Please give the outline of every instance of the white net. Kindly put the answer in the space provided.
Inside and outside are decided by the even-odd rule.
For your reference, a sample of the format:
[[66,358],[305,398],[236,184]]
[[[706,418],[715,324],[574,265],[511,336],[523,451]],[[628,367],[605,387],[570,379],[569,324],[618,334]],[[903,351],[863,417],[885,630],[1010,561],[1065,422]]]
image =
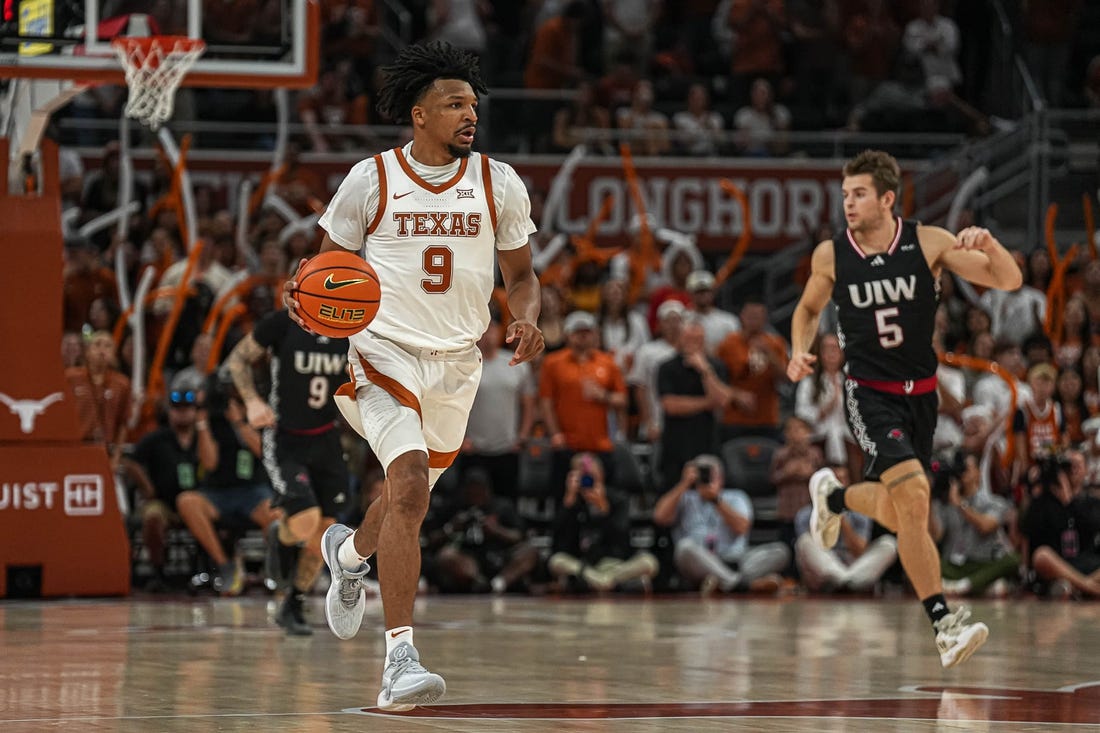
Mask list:
[[146,38],[122,37],[114,39],[111,44],[123,67],[129,91],[129,97],[125,110],[126,114],[155,130],[172,115],[175,92],[183,78],[205,49],[205,45],[201,40],[174,36],[155,36]]

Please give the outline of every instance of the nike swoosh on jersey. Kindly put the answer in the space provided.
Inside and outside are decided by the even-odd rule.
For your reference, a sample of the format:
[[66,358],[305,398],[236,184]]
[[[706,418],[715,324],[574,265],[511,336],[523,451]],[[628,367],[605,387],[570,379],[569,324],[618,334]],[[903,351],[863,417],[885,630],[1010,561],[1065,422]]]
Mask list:
[[392,196],[393,200],[397,200],[416,192],[414,191],[408,191],[403,193],[399,194],[395,192]]
[[333,275],[329,274],[324,281],[323,285],[326,290],[336,290],[351,285],[367,282],[369,278],[363,278],[343,280],[338,281],[333,279]]

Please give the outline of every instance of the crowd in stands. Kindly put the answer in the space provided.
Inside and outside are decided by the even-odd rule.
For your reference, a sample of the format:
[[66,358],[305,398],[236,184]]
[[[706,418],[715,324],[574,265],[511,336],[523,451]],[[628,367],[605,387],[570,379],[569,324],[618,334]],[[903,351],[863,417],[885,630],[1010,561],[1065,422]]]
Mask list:
[[[784,376],[789,347],[777,319],[750,293],[732,293],[733,311],[714,305],[723,283],[688,238],[659,235],[660,263],[636,278],[635,262],[586,256],[569,246],[540,266],[545,356],[530,368],[508,368],[501,310],[480,342],[486,369],[459,460],[435,490],[423,534],[425,586],[444,592],[698,590],[705,593],[869,590],[899,579],[894,538],[861,515],[846,513],[837,549],[825,553],[807,540],[808,477],[824,464],[858,480],[863,460],[843,414],[843,353],[825,318],[816,373],[794,388]],[[261,462],[260,435],[247,424],[239,399],[216,367],[258,319],[280,305],[281,284],[317,243],[315,231],[287,229],[280,213],[260,208],[241,224],[210,191],[199,186],[194,197],[202,248],[189,277],[177,212],[164,204],[172,175],[162,168],[134,193],[140,207],[125,237],[113,231],[66,236],[62,354],[87,440],[104,444],[133,499],[130,520],[152,570],[140,579],[155,590],[171,583],[164,569],[170,528],[186,527],[209,559],[215,591],[240,593],[245,581],[223,530],[267,526],[277,515]],[[461,40],[483,55],[493,83],[575,87],[577,101],[548,120],[546,144],[563,149],[578,141],[578,128],[615,125],[640,131],[651,153],[733,153],[718,133],[737,120],[736,150],[745,155],[781,154],[784,140],[765,134],[768,125],[846,124],[853,108],[872,116],[875,91],[891,80],[896,59],[878,33],[913,51],[929,88],[981,107],[974,48],[958,48],[958,28],[973,10],[964,2],[949,12],[934,2],[551,2],[492,4],[492,16],[470,15],[474,3],[433,2],[425,37]],[[997,373],[972,363],[942,368],[932,531],[942,545],[948,591],[961,594],[1036,591],[1068,596],[1100,597],[1100,262],[1083,253],[1062,278],[1042,247],[1020,255],[1026,285],[1015,293],[980,293],[944,277],[936,338],[939,349],[997,363]],[[318,90],[299,101],[307,148],[364,150],[364,139],[328,136],[325,121],[373,119],[374,2],[325,3],[328,62]],[[152,354],[173,317],[164,363],[166,390],[143,401],[130,399],[135,333],[124,321],[114,269],[121,254],[130,292],[150,266],[159,295],[146,317],[144,352]],[[63,159],[65,220],[78,225],[118,206],[118,148],[109,145],[99,168],[85,173],[77,160]],[[350,431],[345,442],[357,502],[350,523],[381,490],[377,461]],[[323,191],[292,151],[277,193],[302,214]],[[1060,28],[1030,13],[1031,2],[1020,7],[1037,54]],[[691,145],[676,143],[660,105],[678,95],[688,101],[672,118]],[[335,117],[318,94],[338,97],[345,112]],[[575,56],[541,64],[539,50]],[[228,293],[242,275],[253,276],[247,291]],[[1082,10],[1073,2],[1052,4],[1073,18]],[[1074,94],[1049,76],[1048,94]],[[718,95],[736,114],[710,109]],[[957,43],[927,41],[938,31]]]
[[[491,324],[480,342],[486,370],[459,460],[437,488],[424,532],[426,582],[442,591],[698,588],[707,592],[788,588],[799,581],[811,590],[873,589],[896,560],[894,539],[860,515],[846,515],[838,550],[823,554],[806,539],[809,476],[823,465],[858,478],[863,459],[843,415],[843,352],[827,324],[818,340],[816,372],[794,388],[784,376],[789,345],[764,303],[742,292],[736,314],[713,305],[721,284],[689,240],[657,241],[665,268],[650,273],[636,292],[626,267],[567,248],[541,270],[546,353],[533,367],[512,368],[502,334],[508,315],[493,303]],[[62,356],[87,440],[104,444],[133,497],[133,519],[154,570],[149,587],[162,588],[166,530],[185,525],[209,558],[219,592],[239,592],[243,581],[218,527],[266,527],[277,515],[261,462],[261,442],[218,364],[258,318],[274,309],[292,261],[313,250],[315,234],[281,242],[270,212],[260,210],[249,221],[251,259],[232,243],[233,217],[199,196],[199,234],[205,246],[186,284],[181,281],[185,262],[174,215],[134,216],[130,236],[67,237]],[[939,350],[983,361],[941,366],[933,531],[943,544],[948,589],[962,593],[1036,588],[1092,597],[1100,590],[1100,517],[1093,493],[1100,481],[1100,263],[1084,253],[1056,278],[1046,248],[1018,254],[1026,284],[1015,293],[979,292],[943,277],[935,340]],[[159,293],[146,317],[146,353],[154,352],[180,291],[179,323],[167,338],[165,394],[134,401],[129,387],[135,336],[121,311],[114,271],[106,266],[122,247],[131,290],[142,267],[153,266]],[[349,432],[347,443],[356,496],[377,495],[377,463]],[[74,204],[77,220],[111,205],[110,165],[90,177]],[[255,276],[228,316],[211,317],[211,311],[247,273]]]
[[[790,131],[851,130],[987,134],[1022,110],[1010,108],[1019,86],[1005,85],[998,75],[1009,73],[1014,52],[1026,61],[1037,90],[1049,106],[1096,106],[1100,97],[1100,34],[1100,9],[1081,1],[843,0],[489,0],[403,0],[411,19],[408,40],[444,40],[479,54],[490,88],[524,89],[550,96],[504,97],[493,104],[492,121],[480,134],[496,150],[563,151],[583,141],[593,150],[609,149],[610,133],[619,133],[646,154],[778,156],[807,150],[784,137]],[[295,94],[293,121],[302,125],[295,140],[312,152],[356,151],[376,141],[362,125],[389,125],[374,105],[396,32],[387,5],[377,0],[326,0],[322,2],[322,70],[316,87]],[[205,3],[204,30],[211,56],[239,51],[241,45],[274,43],[285,0],[248,3]],[[182,90],[177,96],[176,120],[274,123],[275,108],[270,91]],[[148,3],[106,2],[105,13],[150,12],[162,33],[186,32],[185,0]],[[117,118],[125,93],[120,87],[100,86],[80,96],[64,114],[76,118]],[[74,128],[69,141],[90,144],[98,139],[95,132]],[[250,139],[249,146],[272,146],[273,131]],[[220,132],[203,135],[202,144],[225,142]]]

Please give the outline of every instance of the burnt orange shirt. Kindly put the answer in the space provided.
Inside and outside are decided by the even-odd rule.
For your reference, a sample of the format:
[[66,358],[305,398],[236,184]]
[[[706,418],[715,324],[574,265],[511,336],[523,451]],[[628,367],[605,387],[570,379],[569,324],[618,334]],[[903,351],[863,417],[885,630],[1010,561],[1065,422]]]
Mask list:
[[[779,397],[775,382],[785,373],[787,357],[787,345],[782,337],[769,333],[758,334],[750,340],[741,332],[729,334],[719,345],[715,355],[726,365],[729,375],[729,384],[735,388],[752,392],[756,398],[755,410],[743,411],[735,402],[726,408],[722,420],[726,425],[759,426],[779,426]],[[768,357],[769,352],[778,364]]]
[[131,404],[131,384],[129,379],[119,371],[109,370],[102,385],[95,385],[86,367],[72,367],[65,371],[71,393],[75,399],[81,434],[84,441],[114,445],[120,429],[127,421]]
[[1019,432],[1021,415],[1027,439],[1026,446],[1028,453],[1027,458],[1031,460],[1054,453],[1064,445],[1064,423],[1060,406],[1052,401],[1042,410],[1037,409],[1031,404],[1026,402],[1018,408],[1016,431]]
[[780,74],[784,68],[781,34],[787,22],[783,0],[763,0],[762,4],[753,0],[734,0],[731,6],[729,20],[737,39],[732,57],[732,73],[736,75],[755,74]]
[[114,272],[106,267],[101,267],[91,272],[72,272],[65,275],[63,283],[63,329],[67,331],[80,331],[88,319],[91,303],[98,298],[106,298],[117,301],[117,286]]
[[585,399],[581,382],[586,379],[592,380],[605,390],[624,395],[626,391],[625,381],[611,354],[593,350],[585,360],[579,360],[570,348],[547,354],[541,368],[540,385],[540,398],[551,400],[559,428],[564,435],[569,448],[576,451],[609,452],[614,447],[608,432],[609,407],[606,403]]
[[544,68],[537,63],[541,59],[547,59],[561,66],[575,66],[577,57],[575,37],[561,16],[549,19],[538,28],[533,41],[529,59],[525,70],[524,83],[525,87],[531,89],[558,89],[569,86],[574,80],[554,70]]

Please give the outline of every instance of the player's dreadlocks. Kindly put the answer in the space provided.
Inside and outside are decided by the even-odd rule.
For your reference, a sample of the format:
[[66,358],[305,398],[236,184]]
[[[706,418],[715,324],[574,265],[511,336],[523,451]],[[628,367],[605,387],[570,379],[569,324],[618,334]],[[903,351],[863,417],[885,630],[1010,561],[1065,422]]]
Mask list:
[[457,48],[445,42],[409,45],[402,50],[393,64],[383,68],[385,81],[380,91],[378,105],[379,111],[399,125],[410,122],[411,110],[435,81],[441,79],[455,79],[468,82],[477,95],[485,95],[488,90],[480,75],[478,59],[474,54]]

